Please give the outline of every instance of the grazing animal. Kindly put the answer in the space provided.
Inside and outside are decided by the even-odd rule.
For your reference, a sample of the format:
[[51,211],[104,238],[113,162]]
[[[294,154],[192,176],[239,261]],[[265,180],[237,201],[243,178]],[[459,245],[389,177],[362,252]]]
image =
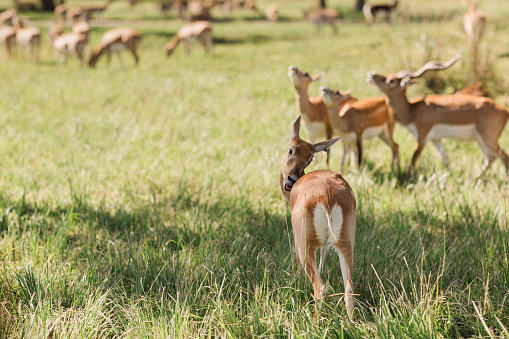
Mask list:
[[337,30],[336,23],[339,17],[339,11],[332,9],[320,9],[319,11],[313,12],[304,11],[303,13],[305,18],[309,21],[315,25],[318,34],[320,34],[320,30],[321,26],[326,24],[330,25],[335,35],[337,34]]
[[89,66],[94,68],[99,58],[99,57],[106,53],[108,56],[108,62],[110,62],[112,52],[117,52],[120,62],[123,63],[119,52],[123,50],[127,50],[131,52],[135,60],[136,66],[139,62],[139,58],[136,51],[141,41],[142,36],[141,33],[129,28],[115,28],[104,33],[100,41],[99,45],[93,53],[89,61]]
[[40,47],[40,29],[35,27],[25,27],[23,21],[18,17],[14,17],[14,25],[16,32],[16,41],[18,46],[24,47],[28,48],[29,52],[32,56],[35,62],[39,61],[38,60],[38,52],[37,52]]
[[509,157],[499,145],[498,140],[509,118],[509,111],[488,98],[469,95],[434,95],[410,101],[406,98],[406,89],[414,83],[414,79],[421,77],[424,73],[430,70],[443,70],[448,68],[461,58],[461,52],[448,62],[430,61],[416,72],[402,71],[394,74],[384,75],[378,74],[373,71],[368,74],[367,81],[377,86],[388,97],[390,109],[396,121],[406,127],[418,140],[409,170],[413,172],[415,165],[426,143],[431,140],[443,158],[445,165],[449,163],[446,151],[441,141],[442,138],[450,138],[462,140],[476,139],[485,156],[485,160],[480,177],[486,172],[498,156],[503,162],[509,172]]
[[195,21],[181,26],[174,37],[165,47],[166,52],[167,56],[171,55],[176,47],[180,42],[184,42],[186,46],[187,54],[190,55],[191,53],[191,40],[196,40],[202,44],[205,49],[205,51],[211,53],[213,48],[212,24],[207,21]]
[[[320,96],[308,97],[308,87],[310,83],[319,79],[322,75],[310,76],[308,72],[300,71],[297,66],[291,65],[288,69],[288,75],[296,91],[296,100],[297,110],[304,120],[306,129],[311,143],[315,143],[315,140],[320,139],[331,139],[333,131],[332,128],[328,110]],[[327,167],[329,163],[329,152],[327,152],[326,159]]]
[[15,28],[8,26],[1,26],[0,29],[0,44],[2,44],[3,45],[5,50],[8,57],[12,57],[12,51],[16,44],[16,32]]
[[335,135],[341,135],[344,146],[344,150],[342,162],[342,168],[348,153],[353,149],[352,144],[357,146],[358,165],[361,165],[363,149],[362,144],[363,139],[378,137],[391,148],[392,154],[392,170],[399,169],[399,148],[393,139],[395,123],[394,119],[390,113],[384,98],[378,97],[374,97],[358,100],[351,95],[351,91],[340,91],[323,86],[320,89],[320,94],[329,111],[331,123]]
[[345,299],[348,317],[352,319],[354,305],[352,283],[353,261],[356,221],[356,199],[350,186],[340,174],[325,170],[313,171],[305,174],[304,170],[312,160],[315,153],[327,150],[340,139],[338,138],[315,144],[308,143],[299,137],[300,121],[300,115],[294,124],[290,139],[289,148],[284,157],[279,176],[279,183],[281,192],[284,198],[290,203],[292,228],[297,255],[313,287],[315,300],[320,300],[324,292],[324,288],[316,262],[316,252],[318,248],[324,249],[324,261],[332,247],[338,253],[345,289]]
[[83,56],[84,52],[87,41],[84,35],[77,33],[71,32],[73,33],[64,33],[55,38],[52,43],[53,49],[60,54],[60,62],[63,66],[67,60],[67,55],[69,54],[79,59],[81,67],[84,63]]
[[393,21],[393,17],[395,13],[398,4],[398,0],[394,0],[393,4],[381,4],[373,5],[365,3],[363,7],[363,12],[368,23],[368,24],[372,24],[374,22],[375,18],[378,13],[385,13],[385,17],[387,22]]

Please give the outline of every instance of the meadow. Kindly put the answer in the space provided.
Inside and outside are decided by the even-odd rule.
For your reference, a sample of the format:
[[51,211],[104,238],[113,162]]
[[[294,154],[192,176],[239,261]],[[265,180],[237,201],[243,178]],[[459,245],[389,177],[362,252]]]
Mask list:
[[[342,295],[343,287],[338,258],[332,254],[322,278],[329,283],[329,298],[315,306],[312,288],[294,253],[289,209],[278,188],[279,169],[297,113],[293,88],[286,73],[290,64],[315,74],[323,72],[322,80],[310,86],[310,95],[318,95],[319,85],[352,90],[357,97],[382,96],[378,89],[364,81],[368,71],[389,72],[419,68],[430,56],[448,60],[466,45],[461,20],[466,9],[457,0],[402,0],[396,23],[367,26],[360,14],[352,12],[353,0],[330,0],[328,5],[345,13],[335,37],[327,26],[319,36],[311,24],[301,19],[301,11],[315,2],[282,0],[278,2],[283,21],[273,24],[242,11],[214,23],[214,55],[206,56],[199,45],[189,58],[181,47],[168,59],[162,49],[182,23],[177,18],[163,19],[147,1],[130,10],[125,1],[115,1],[105,14],[102,26],[92,26],[91,47],[95,47],[107,25],[117,23],[137,29],[143,34],[138,68],[127,53],[122,67],[114,56],[110,67],[102,58],[95,69],[80,68],[78,61],[70,58],[64,68],[53,57],[45,34],[51,14],[29,13],[31,23],[42,28],[44,37],[40,64],[33,64],[26,55],[10,59],[0,53],[0,284],[0,338],[194,338],[198,337],[383,338],[509,338],[509,235],[507,201],[509,186],[503,164],[498,160],[482,179],[477,180],[484,158],[476,143],[446,140],[451,166],[446,169],[433,146],[427,145],[412,178],[404,173],[413,152],[415,139],[399,124],[394,139],[400,146],[402,174],[391,172],[389,148],[378,139],[364,142],[364,166],[346,166],[342,173],[354,190],[357,200],[357,225],[353,278],[356,306],[353,321],[348,320]],[[509,86],[509,59],[498,56],[509,52],[508,2],[493,0],[480,6],[488,18],[487,33],[481,47],[482,60],[488,65],[484,83],[504,107]],[[437,74],[447,94],[475,80],[466,57],[450,69]],[[342,146],[331,149],[331,170],[339,170]],[[408,91],[411,98],[428,93],[422,80]],[[325,168],[320,154],[307,170]],[[499,142],[509,151],[509,134],[507,127]],[[0,7],[9,7],[10,1],[1,0]],[[269,2],[259,0],[258,7],[265,8]]]

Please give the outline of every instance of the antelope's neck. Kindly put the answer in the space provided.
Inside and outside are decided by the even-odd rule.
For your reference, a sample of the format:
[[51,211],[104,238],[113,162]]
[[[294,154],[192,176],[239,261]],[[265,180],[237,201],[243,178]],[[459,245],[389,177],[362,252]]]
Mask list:
[[299,112],[303,117],[305,121],[309,119],[307,115],[310,109],[310,104],[308,95],[307,86],[305,89],[301,89],[297,90],[296,98],[296,102],[297,108]]
[[408,101],[406,94],[406,89],[388,98],[388,104],[396,121],[404,125],[408,125],[412,122],[413,118],[411,111],[411,105]]

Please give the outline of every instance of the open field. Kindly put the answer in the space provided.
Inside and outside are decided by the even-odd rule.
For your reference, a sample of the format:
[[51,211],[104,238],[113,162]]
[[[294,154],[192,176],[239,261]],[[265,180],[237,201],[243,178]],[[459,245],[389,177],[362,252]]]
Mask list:
[[[509,337],[509,228],[507,223],[509,186],[503,165],[498,159],[483,180],[476,180],[484,159],[476,143],[445,141],[452,164],[446,169],[435,149],[429,144],[418,163],[415,177],[390,172],[390,149],[379,140],[364,141],[365,165],[360,169],[350,165],[343,173],[356,194],[358,210],[353,287],[356,297],[355,319],[349,322],[342,297],[343,287],[337,255],[330,255],[324,281],[329,281],[331,295],[321,306],[316,320],[311,285],[302,269],[296,265],[288,206],[281,198],[277,178],[296,112],[293,89],[286,72],[291,63],[313,74],[324,72],[322,79],[309,87],[313,96],[321,85],[353,90],[357,98],[382,95],[374,86],[364,83],[367,71],[389,72],[420,67],[425,61],[415,44],[426,36],[428,50],[445,60],[465,46],[462,18],[465,9],[455,0],[403,0],[396,25],[377,24],[369,28],[351,9],[354,0],[331,0],[328,5],[346,13],[334,38],[327,26],[318,37],[309,23],[300,19],[300,10],[315,2],[278,1],[284,21],[273,25],[242,12],[214,24],[215,54],[207,58],[199,45],[188,59],[181,45],[169,59],[162,50],[181,24],[177,19],[163,20],[148,2],[130,10],[124,1],[114,1],[104,20],[123,20],[143,34],[138,68],[128,54],[123,55],[123,68],[114,56],[110,68],[102,58],[95,69],[81,68],[74,58],[62,68],[52,56],[46,37],[48,14],[38,14],[32,23],[44,29],[41,62],[35,66],[26,56],[9,60],[0,50],[0,150],[0,337],[15,338],[193,337],[420,338]],[[504,106],[509,85],[509,58],[496,58],[509,51],[509,2],[494,0],[481,4],[489,20],[481,55],[495,61],[487,86]],[[463,60],[440,75],[447,93],[474,80],[467,62]],[[416,140],[398,124],[394,140],[399,143],[402,169],[408,165]],[[331,170],[339,169],[342,146],[331,149]],[[91,45],[93,49],[107,27],[93,27]],[[409,98],[421,95],[425,90],[421,81],[409,90]],[[500,139],[501,146],[509,151],[509,130]],[[308,170],[324,168],[320,154]],[[264,8],[270,3],[261,1],[259,7]],[[11,3],[1,0],[0,8]]]

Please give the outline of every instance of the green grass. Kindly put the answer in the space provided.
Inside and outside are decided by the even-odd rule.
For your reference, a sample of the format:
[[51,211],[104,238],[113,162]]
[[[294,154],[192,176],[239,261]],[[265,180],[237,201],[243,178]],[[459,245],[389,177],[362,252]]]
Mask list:
[[[164,57],[163,48],[181,24],[178,20],[162,21],[147,2],[132,12],[124,2],[115,1],[105,19],[144,19],[133,24],[144,36],[140,50],[140,66],[134,69],[132,57],[124,55],[124,68],[114,56],[110,68],[102,58],[95,69],[80,68],[77,60],[69,60],[65,68],[58,65],[44,39],[40,64],[34,65],[26,56],[8,60],[0,53],[1,98],[0,105],[0,337],[16,338],[193,337],[337,337],[424,338],[509,337],[509,251],[506,198],[509,192],[504,166],[498,160],[482,181],[475,180],[484,159],[475,143],[446,141],[451,167],[445,169],[436,151],[428,145],[419,161],[415,179],[390,173],[390,149],[378,140],[365,141],[365,165],[360,169],[348,166],[343,173],[355,191],[358,203],[353,288],[357,295],[354,321],[347,319],[338,259],[332,255],[322,278],[330,283],[330,295],[315,314],[311,284],[296,263],[288,209],[279,192],[277,175],[296,113],[293,90],[286,74],[291,63],[312,73],[324,72],[323,79],[309,88],[313,96],[321,85],[353,90],[357,97],[381,95],[364,81],[367,71],[391,72],[421,66],[423,59],[413,44],[425,33],[445,60],[464,47],[461,19],[464,9],[455,1],[411,1],[403,3],[397,24],[368,27],[356,16],[346,16],[334,38],[326,28],[319,38],[308,23],[298,19],[300,9],[312,3],[280,2],[281,13],[289,19],[275,25],[258,20],[242,20],[244,13],[214,25],[215,48],[213,57],[206,57],[198,45],[189,59],[180,47],[171,58]],[[493,56],[507,52],[509,27],[503,25],[509,6],[500,0],[482,4],[489,24],[483,50],[490,46]],[[442,74],[448,92],[474,79],[465,60]],[[408,165],[415,139],[399,125],[394,139],[399,143],[403,168]],[[500,57],[493,66],[498,78],[497,101],[504,103],[509,61]],[[339,169],[341,146],[332,148],[332,169]],[[95,46],[106,27],[93,27],[91,46]],[[347,14],[353,0],[330,3]],[[499,142],[508,151],[509,135],[506,130]],[[426,91],[418,84],[409,94],[412,98]],[[320,156],[309,169],[324,168]]]

